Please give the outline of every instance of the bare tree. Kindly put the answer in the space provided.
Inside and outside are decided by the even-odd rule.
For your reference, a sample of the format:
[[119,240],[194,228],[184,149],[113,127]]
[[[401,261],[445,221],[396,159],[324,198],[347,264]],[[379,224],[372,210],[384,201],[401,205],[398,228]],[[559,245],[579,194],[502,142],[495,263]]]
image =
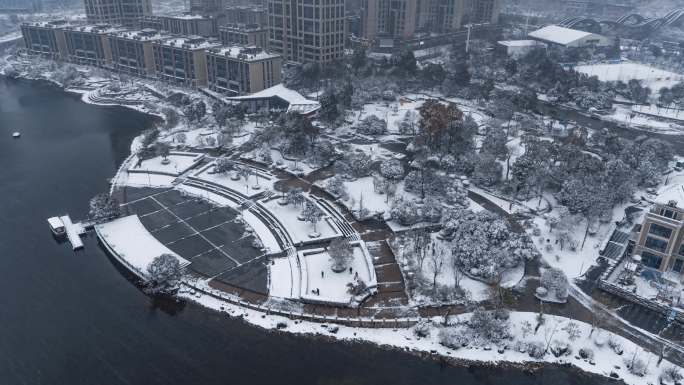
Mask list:
[[437,278],[441,273],[443,269],[444,259],[444,251],[440,249],[438,252],[436,248],[432,248],[430,255],[430,265],[432,268],[432,273],[433,277],[432,282],[433,290],[433,294],[436,294],[437,290]]

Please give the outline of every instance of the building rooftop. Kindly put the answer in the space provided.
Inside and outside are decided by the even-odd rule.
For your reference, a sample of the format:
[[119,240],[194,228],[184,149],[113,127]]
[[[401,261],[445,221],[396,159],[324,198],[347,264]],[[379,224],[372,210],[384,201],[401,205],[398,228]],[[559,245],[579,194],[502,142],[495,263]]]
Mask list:
[[230,23],[232,24],[227,24],[219,27],[219,30],[229,30],[245,32],[266,30],[265,29],[265,28],[258,24]]
[[562,45],[567,45],[580,39],[585,38],[594,34],[588,32],[566,28],[555,25],[550,25],[532,32],[527,35],[535,39],[557,44]]
[[130,30],[113,33],[114,36],[121,38],[133,40],[144,41],[152,41],[164,39],[171,36],[166,34],[161,33],[157,30],[148,28],[149,29],[135,30]]
[[97,33],[101,34],[122,32],[128,30],[125,27],[116,25],[104,24],[87,24],[89,25],[73,26],[69,26],[64,28],[71,31],[90,33]]
[[503,41],[498,41],[498,44],[508,47],[530,47],[542,45],[543,43],[540,42],[536,40],[505,40]]
[[667,205],[671,202],[675,202],[677,208],[684,209],[684,184],[673,184],[663,187],[659,192],[655,202],[659,204]]
[[64,28],[72,26],[72,25],[69,21],[65,20],[50,20],[52,21],[48,21],[28,22],[23,23],[21,24],[34,27],[51,28]]
[[257,99],[265,99],[277,97],[283,100],[289,104],[288,111],[289,112],[293,111],[302,114],[308,114],[321,108],[319,102],[307,99],[298,92],[287,88],[281,84],[277,85],[249,95],[233,97],[227,98],[230,100],[241,101],[245,101]]
[[256,61],[280,57],[281,55],[270,53],[260,48],[252,46],[247,47],[235,45],[236,46],[223,46],[210,49],[209,53],[216,55],[225,56],[246,61]]
[[202,37],[196,36],[190,36],[186,37],[182,36],[176,36],[160,41],[160,45],[186,49],[190,49],[195,50],[215,48],[219,47],[220,43],[214,40],[209,40]]

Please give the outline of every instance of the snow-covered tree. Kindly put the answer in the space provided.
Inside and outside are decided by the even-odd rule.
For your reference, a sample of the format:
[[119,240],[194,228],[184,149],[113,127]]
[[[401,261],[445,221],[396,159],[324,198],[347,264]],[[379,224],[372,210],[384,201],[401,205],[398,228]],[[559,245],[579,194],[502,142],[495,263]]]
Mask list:
[[338,172],[342,173],[354,178],[358,178],[367,176],[370,174],[372,163],[372,159],[370,156],[360,152],[355,152],[345,156],[336,162],[336,167]]
[[172,255],[168,254],[163,254],[156,257],[147,267],[147,274],[145,279],[146,291],[151,294],[170,294],[176,291],[179,287],[182,274],[180,265],[178,259]]
[[479,185],[486,186],[492,186],[500,182],[502,177],[503,167],[491,153],[484,153],[479,156],[473,173],[471,177],[472,181]]
[[510,324],[507,319],[502,318],[496,311],[487,311],[480,307],[473,311],[468,322],[468,326],[471,332],[477,337],[486,341],[493,342],[499,342],[510,337]]
[[480,153],[485,154],[489,154],[497,159],[504,160],[508,154],[507,141],[507,136],[505,131],[499,127],[491,127],[487,132],[480,149]]
[[381,119],[374,115],[369,115],[369,116],[360,121],[356,129],[360,134],[369,135],[384,135],[387,131],[387,122]]
[[410,200],[406,200],[402,198],[397,198],[393,203],[391,209],[391,217],[402,225],[405,226],[410,226],[419,222],[423,219],[422,218],[418,205],[414,202]]
[[323,216],[323,214],[319,208],[311,201],[307,201],[305,206],[301,214],[304,220],[312,224],[314,234],[318,234],[317,229],[317,224]]
[[541,285],[551,292],[554,292],[556,298],[562,301],[567,300],[569,283],[567,277],[563,271],[559,269],[553,268],[548,268],[542,271],[541,278]]
[[448,216],[442,232],[443,237],[450,240],[454,253],[458,253],[462,269],[472,275],[493,282],[506,270],[518,266],[525,260],[532,259],[538,255],[536,249],[529,238],[525,235],[512,232],[501,218],[489,212],[485,211],[475,213],[469,210],[452,210]]
[[335,272],[339,273],[348,269],[353,261],[353,252],[351,244],[344,238],[335,238],[330,244],[328,248],[331,264],[331,269]]
[[404,174],[404,168],[400,160],[394,159],[388,159],[381,162],[380,167],[380,174],[384,177],[391,180],[399,180],[403,178]]
[[288,204],[295,206],[300,206],[306,202],[306,199],[301,188],[296,187],[287,191],[287,194],[286,199]]
[[235,166],[234,162],[227,158],[223,157],[216,159],[215,165],[213,171],[216,173],[226,173],[229,171],[233,170]]
[[451,205],[455,206],[459,208],[465,208],[468,204],[468,192],[460,179],[454,179],[449,183],[448,183],[445,190],[444,197],[447,203]]
[[120,215],[120,210],[119,205],[116,199],[111,197],[105,193],[101,193],[92,198],[89,203],[89,217],[90,219],[98,222],[112,219]]
[[348,195],[346,189],[344,185],[344,181],[341,176],[337,175],[329,179],[326,183],[326,190],[333,195],[345,199]]

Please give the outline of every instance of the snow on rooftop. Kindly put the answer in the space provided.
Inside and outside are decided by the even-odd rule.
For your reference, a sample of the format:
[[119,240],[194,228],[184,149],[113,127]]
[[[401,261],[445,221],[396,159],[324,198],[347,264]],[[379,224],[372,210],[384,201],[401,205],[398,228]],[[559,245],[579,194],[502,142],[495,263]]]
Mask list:
[[304,114],[315,111],[321,107],[319,102],[307,99],[298,92],[287,88],[282,83],[277,85],[249,95],[226,98],[229,100],[244,101],[259,99],[265,99],[274,97],[278,97],[290,104],[288,111],[295,111]]
[[255,47],[248,47],[236,45],[231,46],[223,46],[209,50],[211,54],[230,57],[231,58],[241,59],[247,61],[253,61],[277,58],[281,56],[279,55],[270,53],[262,49],[259,49]]
[[550,25],[529,33],[529,37],[562,45],[566,45],[583,38],[593,35],[594,34],[588,32],[566,28],[555,25]]
[[177,36],[161,41],[160,44],[167,46],[188,49],[206,49],[218,47],[220,46],[220,43],[197,36]]
[[684,184],[678,183],[677,184],[673,184],[663,187],[659,193],[656,199],[656,203],[667,205],[669,202],[673,201],[677,202],[677,207],[684,208]]
[[142,29],[144,30],[121,31],[114,33],[114,36],[121,38],[134,40],[145,41],[158,40],[171,37],[169,35],[163,34],[153,29]]
[[106,24],[87,24],[89,25],[75,26],[69,26],[64,29],[71,31],[81,32],[88,33],[99,33],[101,34],[122,32],[126,30],[125,27]]
[[150,234],[140,221],[137,215],[131,215],[103,224],[97,225],[96,230],[99,236],[116,255],[125,262],[137,270],[140,275],[145,275],[148,265],[157,257],[163,254],[168,254],[172,255],[178,259],[181,267],[188,266],[190,262],[181,257],[166,247]]
[[498,44],[508,47],[531,47],[535,46],[542,45],[542,43],[536,40],[505,40],[503,41],[498,41]]

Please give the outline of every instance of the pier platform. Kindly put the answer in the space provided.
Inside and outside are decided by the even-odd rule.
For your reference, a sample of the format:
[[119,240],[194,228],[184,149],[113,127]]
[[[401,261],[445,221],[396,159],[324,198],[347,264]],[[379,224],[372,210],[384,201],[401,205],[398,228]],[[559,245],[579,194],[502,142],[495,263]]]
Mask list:
[[69,216],[65,215],[60,217],[64,225],[67,237],[72,246],[73,250],[81,249],[84,246],[80,236],[85,233],[85,228],[78,223],[74,224]]

